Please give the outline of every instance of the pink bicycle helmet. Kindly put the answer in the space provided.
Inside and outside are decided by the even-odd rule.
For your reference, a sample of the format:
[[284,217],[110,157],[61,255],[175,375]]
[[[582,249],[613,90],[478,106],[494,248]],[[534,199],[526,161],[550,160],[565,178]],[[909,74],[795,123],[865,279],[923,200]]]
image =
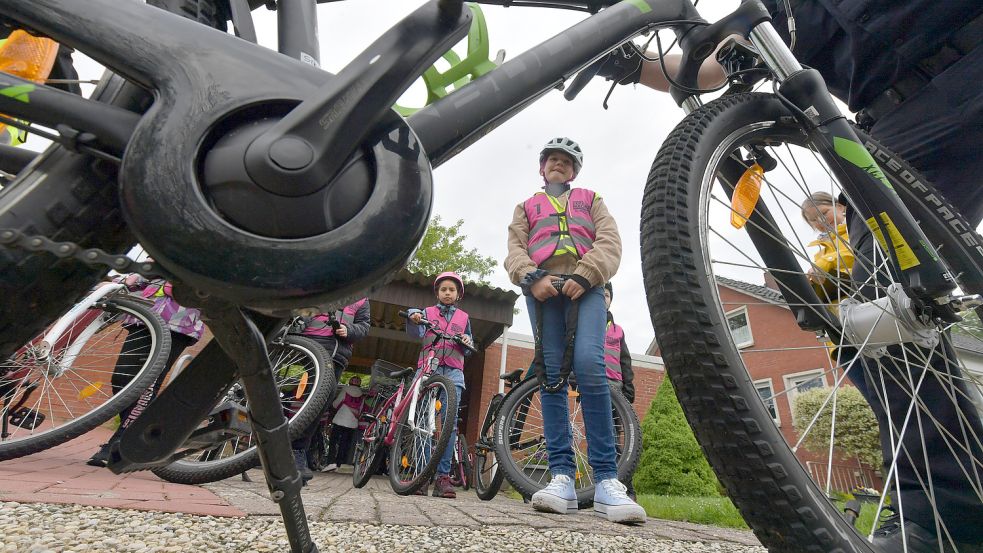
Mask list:
[[452,279],[457,285],[459,292],[458,300],[463,299],[464,293],[464,286],[463,279],[456,273],[451,271],[440,273],[433,282],[433,290],[436,295],[439,283],[443,280],[448,279]]

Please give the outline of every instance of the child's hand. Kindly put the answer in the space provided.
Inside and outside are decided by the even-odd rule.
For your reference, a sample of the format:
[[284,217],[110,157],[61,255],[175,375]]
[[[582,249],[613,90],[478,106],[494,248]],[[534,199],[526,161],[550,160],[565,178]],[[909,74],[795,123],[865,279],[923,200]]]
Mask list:
[[474,347],[472,338],[468,335],[466,334],[461,334],[461,339],[466,345],[470,347]]
[[341,324],[338,329],[335,333],[338,337],[345,338],[348,336],[348,329],[346,325],[345,324]]
[[559,293],[554,287],[552,283],[555,280],[560,280],[559,277],[549,275],[540,279],[529,288],[534,298],[541,302],[558,295]]
[[414,324],[421,324],[422,319],[423,317],[422,313],[418,312],[411,314],[409,318]]
[[577,300],[585,291],[583,287],[573,279],[568,279],[564,284],[562,291],[563,294],[569,297],[573,300]]

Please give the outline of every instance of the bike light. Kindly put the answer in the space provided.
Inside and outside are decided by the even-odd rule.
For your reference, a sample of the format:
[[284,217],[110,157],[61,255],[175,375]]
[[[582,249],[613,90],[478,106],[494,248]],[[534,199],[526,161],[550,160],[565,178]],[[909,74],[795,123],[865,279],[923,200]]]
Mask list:
[[300,400],[303,396],[307,386],[309,378],[306,371],[301,374],[299,384],[295,393],[295,399]]
[[764,170],[759,164],[755,163],[744,172],[735,187],[732,198],[732,207],[730,223],[736,229],[743,228],[758,202]]
[[79,391],[78,396],[78,400],[84,400],[90,397],[96,393],[96,392],[100,391],[103,385],[103,382],[96,382],[88,385]]

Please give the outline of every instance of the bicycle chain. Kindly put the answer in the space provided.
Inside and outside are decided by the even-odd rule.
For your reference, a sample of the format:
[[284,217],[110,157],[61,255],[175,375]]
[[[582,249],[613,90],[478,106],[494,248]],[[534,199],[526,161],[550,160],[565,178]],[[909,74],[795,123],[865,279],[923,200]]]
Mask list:
[[17,249],[33,252],[42,252],[49,253],[64,259],[71,258],[91,266],[104,266],[120,273],[136,273],[146,278],[151,279],[161,278],[171,279],[161,266],[151,261],[138,262],[122,254],[111,254],[97,248],[85,248],[73,242],[59,242],[42,235],[28,235],[17,230],[8,228],[0,230],[0,246],[10,249]]

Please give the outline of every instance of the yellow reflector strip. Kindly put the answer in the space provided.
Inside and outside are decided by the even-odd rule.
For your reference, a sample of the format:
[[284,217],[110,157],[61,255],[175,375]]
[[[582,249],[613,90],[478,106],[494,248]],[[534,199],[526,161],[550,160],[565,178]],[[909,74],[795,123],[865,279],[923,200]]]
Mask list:
[[85,387],[79,391],[78,396],[78,400],[83,400],[88,398],[96,393],[102,389],[104,382],[95,382]]
[[733,193],[732,200],[731,225],[737,229],[742,229],[753,212],[760,196],[760,190],[764,171],[761,166],[755,163],[745,171],[739,180]]
[[306,371],[301,374],[300,381],[295,394],[295,399],[300,400],[303,396],[307,386],[309,378]]

